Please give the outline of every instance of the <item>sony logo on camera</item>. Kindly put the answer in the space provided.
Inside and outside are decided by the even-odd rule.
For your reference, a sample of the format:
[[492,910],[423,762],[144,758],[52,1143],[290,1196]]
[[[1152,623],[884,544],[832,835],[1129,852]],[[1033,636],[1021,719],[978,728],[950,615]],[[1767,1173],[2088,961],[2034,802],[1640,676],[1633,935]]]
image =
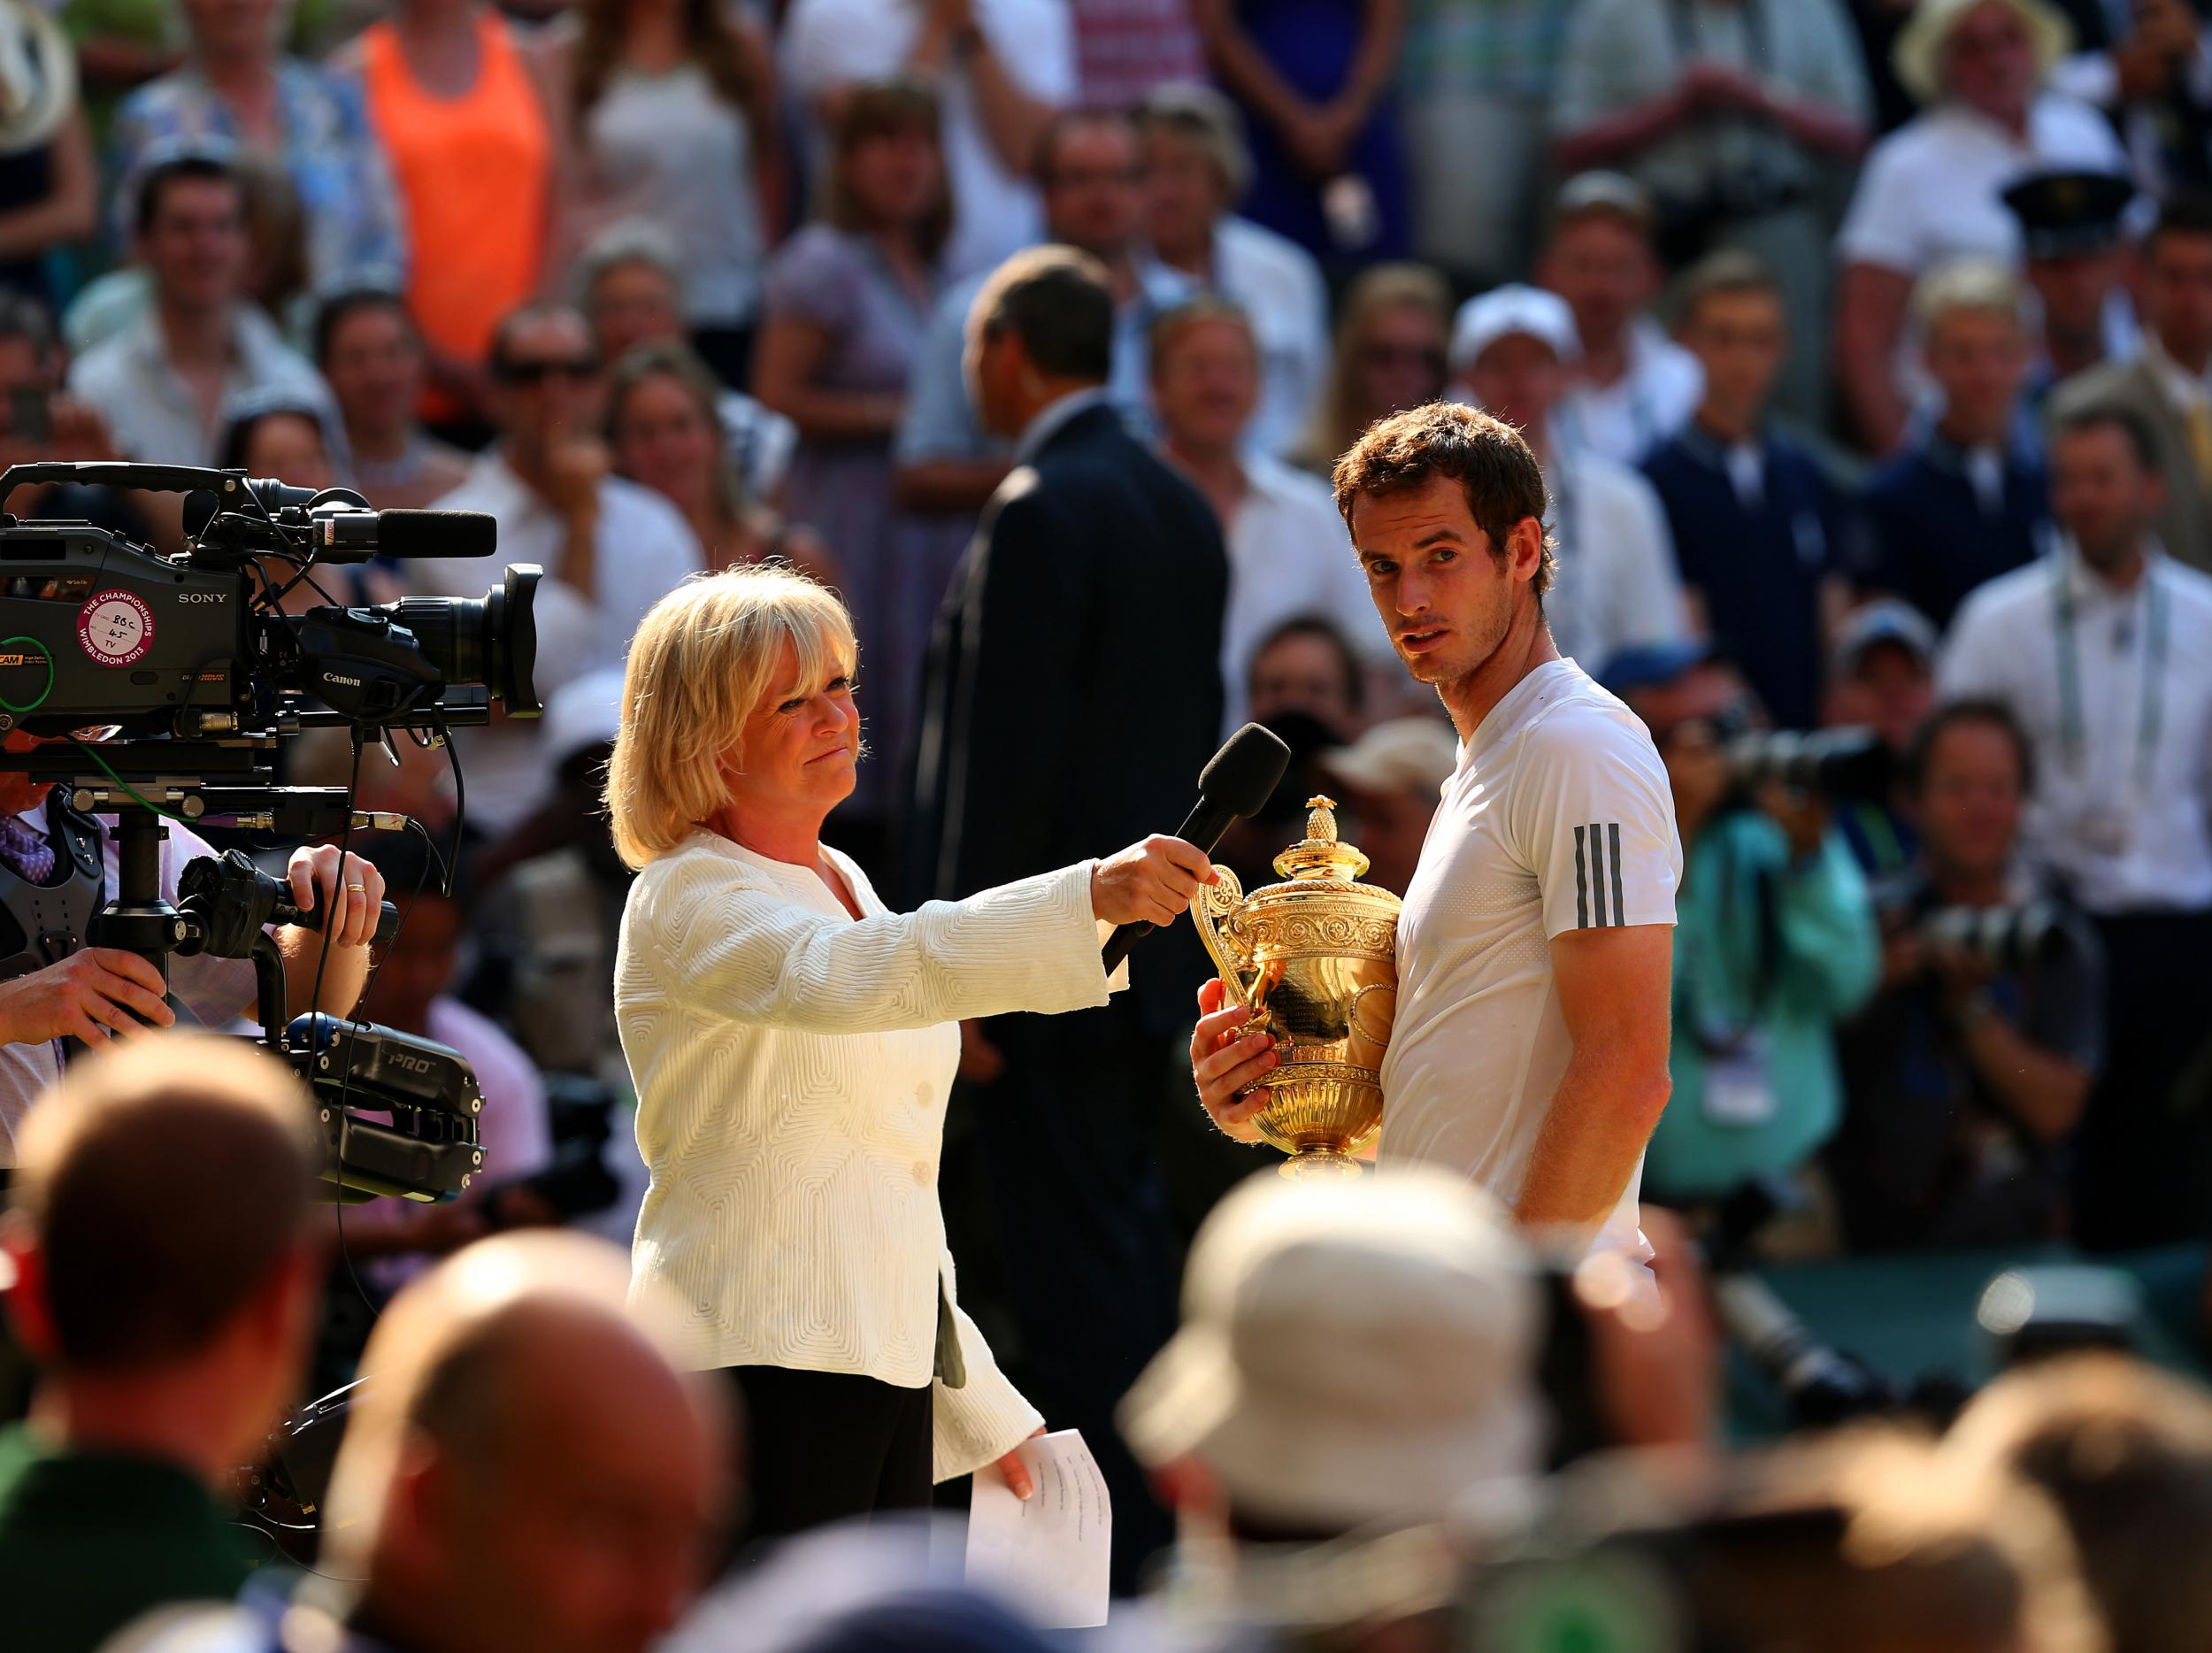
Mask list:
[[227,593],[211,591],[180,592],[175,595],[175,599],[179,604],[214,604],[225,603],[227,599]]

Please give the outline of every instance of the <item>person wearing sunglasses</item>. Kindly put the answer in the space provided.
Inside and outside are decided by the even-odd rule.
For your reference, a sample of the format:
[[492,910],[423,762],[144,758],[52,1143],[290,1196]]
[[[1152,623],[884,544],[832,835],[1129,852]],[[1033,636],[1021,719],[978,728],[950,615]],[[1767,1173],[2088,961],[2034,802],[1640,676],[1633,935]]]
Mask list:
[[[541,697],[593,668],[620,664],[635,626],[658,599],[703,565],[700,546],[682,516],[660,496],[615,475],[601,433],[606,393],[602,363],[586,318],[566,304],[533,302],[504,319],[491,342],[488,411],[499,436],[436,509],[484,511],[497,519],[497,550],[493,558],[418,561],[407,566],[410,590],[457,597],[480,597],[512,563],[537,564],[546,572],[534,604],[539,636],[537,687]],[[541,802],[553,784],[532,724],[503,724],[469,732],[460,750],[467,774],[471,819],[495,834],[510,830]]]
[[1608,660],[1599,680],[1645,722],[1667,772],[1684,860],[1674,935],[1671,1101],[1648,1143],[1644,1196],[1709,1222],[1727,1200],[1755,1187],[1778,1200],[1786,1216],[1768,1225],[1760,1242],[1825,1249],[1833,1243],[1832,1204],[1813,1161],[1841,1119],[1843,1096],[1833,1031],[1877,987],[1880,945],[1867,886],[1824,800],[1770,783],[1752,790],[1739,782],[1729,757],[1730,744],[1765,720],[1741,673],[1703,640],[1632,648]]

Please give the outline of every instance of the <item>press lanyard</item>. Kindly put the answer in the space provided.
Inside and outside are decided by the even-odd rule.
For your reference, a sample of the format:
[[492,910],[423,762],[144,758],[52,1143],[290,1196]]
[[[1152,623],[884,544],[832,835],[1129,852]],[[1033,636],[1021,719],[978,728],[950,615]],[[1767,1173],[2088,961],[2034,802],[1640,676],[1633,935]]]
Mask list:
[[[2168,619],[2166,595],[2153,566],[2145,569],[2147,615],[2133,782],[2139,796],[2150,789],[2163,711],[2163,664],[2167,646]],[[2062,738],[2068,770],[2078,775],[2085,756],[2085,733],[2075,607],[2066,558],[2053,563],[2054,626],[2057,647],[2057,671],[2062,717]]]

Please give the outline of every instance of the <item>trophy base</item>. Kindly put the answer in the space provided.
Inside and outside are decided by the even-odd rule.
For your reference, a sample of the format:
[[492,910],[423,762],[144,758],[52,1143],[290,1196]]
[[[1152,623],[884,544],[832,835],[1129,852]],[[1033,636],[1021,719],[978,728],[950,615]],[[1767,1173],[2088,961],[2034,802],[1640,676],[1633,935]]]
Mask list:
[[1347,1153],[1335,1149],[1312,1148],[1299,1151],[1285,1160],[1278,1168],[1279,1176],[1294,1180],[1334,1180],[1356,1179],[1364,1174],[1363,1164]]

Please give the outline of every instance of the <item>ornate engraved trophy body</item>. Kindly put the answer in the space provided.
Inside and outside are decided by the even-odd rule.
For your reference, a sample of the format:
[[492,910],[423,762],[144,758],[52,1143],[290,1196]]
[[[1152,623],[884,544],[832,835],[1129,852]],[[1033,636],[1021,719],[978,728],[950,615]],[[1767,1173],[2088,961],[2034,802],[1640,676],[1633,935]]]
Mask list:
[[1383,1119],[1379,1068],[1394,1019],[1396,895],[1356,881],[1370,865],[1363,852],[1339,840],[1333,799],[1311,797],[1307,837],[1276,857],[1273,867],[1286,880],[1245,895],[1234,875],[1222,867],[1217,883],[1200,888],[1190,907],[1199,934],[1235,999],[1254,1013],[1249,1029],[1266,1028],[1277,1041],[1278,1065],[1252,1087],[1271,1092],[1270,1103],[1253,1120],[1265,1142],[1292,1156],[1279,1169],[1286,1176],[1360,1174],[1355,1155],[1377,1135]]

